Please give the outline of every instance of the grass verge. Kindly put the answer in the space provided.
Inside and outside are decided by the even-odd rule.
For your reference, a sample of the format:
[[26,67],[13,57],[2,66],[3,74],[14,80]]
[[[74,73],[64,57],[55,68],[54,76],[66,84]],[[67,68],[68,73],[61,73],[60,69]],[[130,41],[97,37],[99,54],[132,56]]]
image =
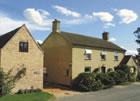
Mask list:
[[0,101],[47,101],[52,98],[54,97],[54,96],[48,93],[42,92],[38,93],[34,93],[26,94],[21,94],[9,95],[1,97],[0,96]]

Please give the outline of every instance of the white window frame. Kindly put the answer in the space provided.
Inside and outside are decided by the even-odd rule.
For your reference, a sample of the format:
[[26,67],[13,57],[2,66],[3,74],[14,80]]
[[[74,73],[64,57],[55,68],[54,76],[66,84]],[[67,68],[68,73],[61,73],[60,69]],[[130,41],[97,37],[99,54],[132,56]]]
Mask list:
[[84,58],[86,60],[91,60],[92,56],[91,58],[92,54],[92,50],[90,49],[85,49]]

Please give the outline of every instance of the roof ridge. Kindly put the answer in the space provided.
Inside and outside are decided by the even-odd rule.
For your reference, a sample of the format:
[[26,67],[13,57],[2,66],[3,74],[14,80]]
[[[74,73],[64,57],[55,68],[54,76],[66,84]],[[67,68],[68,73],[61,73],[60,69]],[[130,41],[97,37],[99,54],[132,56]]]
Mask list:
[[[61,32],[64,33],[62,32],[71,34],[76,35],[77,35],[90,38],[94,38],[102,41],[111,43],[115,45],[116,44],[110,41],[103,40],[102,38],[94,37],[95,36],[90,36],[82,34],[75,33],[71,32],[73,33],[69,32],[61,31],[60,34]],[[121,48],[121,47],[120,46],[120,48]]]
[[[97,37],[91,36],[86,35],[78,33],[70,32],[61,31],[60,34],[62,32],[71,34],[76,35],[82,36],[90,38],[95,38],[101,40],[103,39]],[[105,41],[105,40],[104,39],[104,41]]]
[[112,42],[104,40],[103,39],[91,36],[88,36],[81,34],[69,32],[60,31],[62,32],[59,32],[63,37],[67,39],[72,43],[76,45],[80,45],[92,47],[100,47],[108,49],[114,49],[118,50],[126,52],[125,51],[125,49],[124,49]]
[[0,48],[4,47],[4,45],[16,34],[14,33],[18,33],[17,32],[23,25],[15,29],[4,34],[0,36]]

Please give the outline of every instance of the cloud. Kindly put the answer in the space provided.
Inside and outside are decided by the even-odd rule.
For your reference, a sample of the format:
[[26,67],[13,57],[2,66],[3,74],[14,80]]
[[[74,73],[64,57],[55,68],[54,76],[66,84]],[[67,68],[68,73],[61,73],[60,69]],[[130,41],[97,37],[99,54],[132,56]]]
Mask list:
[[48,26],[50,23],[50,19],[46,18],[50,15],[47,11],[40,9],[37,10],[33,8],[28,8],[24,10],[24,15],[29,22],[40,26]]
[[97,18],[104,22],[112,22],[114,17],[114,16],[108,12],[93,12],[93,17]]
[[112,37],[109,39],[109,41],[114,42],[116,41],[116,38]]
[[83,16],[82,16],[78,18],[72,18],[68,19],[64,19],[60,20],[65,23],[64,24],[76,25],[81,24],[91,23],[94,19],[93,20],[93,16],[85,14],[87,15]]
[[16,28],[20,26],[25,23],[27,22],[23,21],[15,20],[6,16],[2,14],[0,14],[0,34],[3,34]]
[[30,23],[30,21],[26,20],[24,20],[14,19],[5,14],[6,13],[0,12],[0,27],[1,31],[0,29],[0,35],[12,30],[22,25],[22,24],[26,24],[29,29],[33,31],[36,30],[42,31],[46,31],[50,30],[50,26],[40,26],[36,24]]
[[65,19],[63,20],[64,24],[69,24],[73,25],[82,24],[84,21],[84,19],[68,19],[70,20]]
[[133,55],[133,56],[138,54],[139,53],[135,50],[127,50],[126,53],[126,55]]
[[104,26],[104,28],[115,27],[116,25],[112,23],[105,23]]
[[82,16],[80,14],[80,13],[73,11],[61,6],[57,5],[53,6],[53,9],[54,7],[57,11],[58,12],[67,16],[78,17]]
[[44,42],[42,40],[36,40],[36,43],[37,41],[40,45],[41,44]]
[[128,24],[133,22],[137,20],[138,16],[133,10],[125,9],[119,9],[121,10],[116,9],[113,11],[116,11],[118,16],[121,18],[121,23],[123,23]]
[[85,17],[87,19],[94,19],[92,15],[86,14]]

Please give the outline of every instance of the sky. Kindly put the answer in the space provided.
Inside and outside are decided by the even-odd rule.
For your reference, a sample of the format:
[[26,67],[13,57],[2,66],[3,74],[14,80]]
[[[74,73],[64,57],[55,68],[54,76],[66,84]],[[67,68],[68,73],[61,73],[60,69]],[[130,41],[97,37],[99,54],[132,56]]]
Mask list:
[[32,34],[35,39],[40,42],[44,41],[51,32],[52,28],[52,22],[55,18],[61,21],[61,31],[72,32],[81,34],[94,37],[102,38],[102,33],[105,31],[110,33],[109,36],[109,41],[113,42],[126,49],[127,50],[127,54],[137,54],[136,50],[139,46],[135,43],[136,38],[133,33],[140,25],[140,0],[0,0],[0,35],[1,35],[22,25],[22,24],[26,24],[26,25]]

